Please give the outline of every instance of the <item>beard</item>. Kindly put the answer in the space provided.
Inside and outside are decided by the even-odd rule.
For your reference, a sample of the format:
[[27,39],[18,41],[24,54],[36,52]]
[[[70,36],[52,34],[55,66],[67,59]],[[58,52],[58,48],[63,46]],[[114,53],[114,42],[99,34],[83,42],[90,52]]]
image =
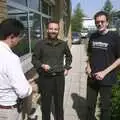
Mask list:
[[48,38],[51,39],[57,39],[58,33],[48,33]]

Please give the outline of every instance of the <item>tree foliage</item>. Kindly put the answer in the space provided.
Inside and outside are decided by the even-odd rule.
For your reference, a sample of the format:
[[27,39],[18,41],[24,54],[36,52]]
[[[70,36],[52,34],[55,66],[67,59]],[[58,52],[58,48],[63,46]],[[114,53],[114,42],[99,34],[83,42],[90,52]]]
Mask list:
[[111,107],[112,117],[111,115],[112,119],[113,120],[119,120],[120,118],[120,84],[118,84],[114,86],[112,92],[112,109]]
[[120,20],[120,11],[113,11],[112,13],[112,17],[117,20]]
[[114,25],[117,29],[119,32],[120,28],[120,11],[113,11],[112,14],[112,20]]
[[110,0],[106,0],[105,4],[104,5],[103,9],[107,14],[108,12],[109,18],[109,22],[111,27],[112,21],[112,17],[113,13],[112,8],[113,10],[113,6]]
[[73,13],[71,22],[72,26],[72,31],[77,32],[79,32],[82,28],[82,24],[84,15],[82,9],[80,8],[80,4],[79,2],[76,6],[76,7]]
[[112,91],[112,102],[111,113],[112,111],[111,119],[114,120],[119,120],[120,118],[120,72],[117,73],[117,77],[118,81],[117,79],[117,84],[114,85]]
[[114,16],[118,18],[119,20],[120,18],[120,11],[116,11],[114,14]]
[[112,12],[113,6],[110,0],[106,0],[105,4],[104,5],[103,10],[109,14]]

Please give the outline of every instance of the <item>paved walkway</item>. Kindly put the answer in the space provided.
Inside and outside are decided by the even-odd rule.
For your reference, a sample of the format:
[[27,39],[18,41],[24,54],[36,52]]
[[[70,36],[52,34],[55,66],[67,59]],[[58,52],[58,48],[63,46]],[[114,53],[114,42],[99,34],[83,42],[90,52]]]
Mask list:
[[[71,50],[73,57],[72,68],[69,73],[69,74],[66,78],[65,94],[64,101],[64,109],[65,115],[64,113],[65,119],[66,120],[85,120],[85,112],[86,106],[85,108],[86,98],[86,82],[87,75],[86,77],[85,70],[86,62],[85,62],[87,59],[85,49],[85,45],[83,44],[79,44],[81,45],[73,45],[71,49]],[[38,116],[38,120],[41,120],[41,115],[40,106],[38,105],[36,113]],[[51,113],[52,120],[54,120],[53,117],[53,116]]]
[[86,82],[87,77],[85,73],[85,70],[86,62],[85,62],[87,58],[86,56],[85,47],[82,43],[81,45],[73,45],[71,50],[73,57],[72,70],[71,70],[69,75],[67,79],[66,77],[66,82],[65,99],[65,120],[85,120],[85,110],[86,106],[85,108],[86,98],[86,84],[87,80]]

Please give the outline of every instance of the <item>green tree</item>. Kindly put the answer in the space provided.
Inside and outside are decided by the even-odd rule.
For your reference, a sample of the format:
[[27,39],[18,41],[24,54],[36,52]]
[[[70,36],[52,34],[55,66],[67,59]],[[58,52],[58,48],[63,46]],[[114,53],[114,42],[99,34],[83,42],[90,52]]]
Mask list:
[[72,26],[72,31],[76,32],[80,32],[80,31],[82,28],[82,24],[84,15],[82,9],[80,8],[80,4],[79,2],[76,6],[76,7],[73,13],[71,22]]
[[110,0],[106,0],[105,4],[104,5],[103,10],[109,14],[112,12],[113,6]]
[[105,4],[104,5],[103,9],[107,14],[108,12],[109,18],[110,27],[112,24],[112,12],[113,6],[110,0],[106,0]]

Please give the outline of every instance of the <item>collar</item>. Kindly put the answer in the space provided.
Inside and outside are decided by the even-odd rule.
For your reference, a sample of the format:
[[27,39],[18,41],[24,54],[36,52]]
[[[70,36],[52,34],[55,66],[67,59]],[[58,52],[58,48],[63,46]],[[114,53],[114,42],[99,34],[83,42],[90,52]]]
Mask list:
[[105,31],[101,33],[99,32],[100,35],[106,35],[109,31],[107,28]]
[[10,52],[12,52],[11,48],[4,42],[2,41],[0,41],[0,46],[4,47],[6,49]]
[[57,40],[53,40],[45,39],[45,43],[50,45],[54,45],[55,46],[62,43],[62,40],[56,39]]

